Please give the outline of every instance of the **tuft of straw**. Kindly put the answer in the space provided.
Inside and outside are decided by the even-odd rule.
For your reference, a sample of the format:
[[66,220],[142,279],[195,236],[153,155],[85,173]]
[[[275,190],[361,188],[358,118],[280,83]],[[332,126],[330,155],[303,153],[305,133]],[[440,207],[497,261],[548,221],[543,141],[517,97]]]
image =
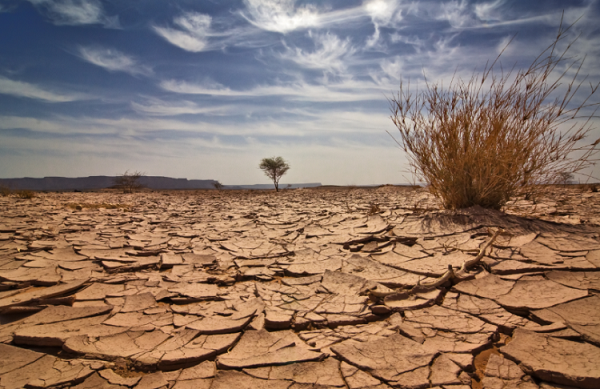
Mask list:
[[[431,192],[440,198],[447,209],[459,209],[476,205],[499,210],[512,196],[533,193],[540,184],[558,183],[565,175],[579,172],[593,165],[599,141],[584,146],[581,142],[591,130],[590,118],[596,113],[585,116],[581,113],[598,105],[589,103],[589,99],[596,93],[599,85],[591,86],[585,97],[574,104],[574,97],[582,93],[585,79],[580,80],[579,73],[584,60],[568,59],[566,55],[576,39],[559,53],[558,46],[571,26],[564,28],[562,22],[554,42],[540,54],[527,69],[504,72],[495,70],[502,53],[480,73],[474,73],[467,82],[454,76],[448,88],[428,83],[425,90],[415,95],[401,83],[399,93],[390,99],[391,119],[400,132],[400,139],[396,141],[407,154],[411,170],[417,179],[427,183]],[[568,73],[574,73],[569,82],[563,89],[561,83]]]

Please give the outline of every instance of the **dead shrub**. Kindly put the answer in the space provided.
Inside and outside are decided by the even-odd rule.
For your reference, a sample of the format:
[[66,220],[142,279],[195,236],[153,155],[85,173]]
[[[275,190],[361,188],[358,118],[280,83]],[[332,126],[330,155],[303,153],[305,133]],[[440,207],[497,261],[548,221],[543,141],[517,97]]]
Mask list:
[[368,215],[374,215],[380,213],[381,211],[379,204],[375,203],[371,203],[368,211]]
[[123,190],[123,193],[134,193],[135,190],[139,190],[143,187],[139,181],[141,177],[142,177],[146,174],[138,171],[134,171],[133,173],[129,173],[127,170],[125,173],[115,178],[115,187]]
[[597,193],[600,187],[600,184],[594,183],[589,183],[585,184],[581,184],[578,186],[582,193],[583,192],[590,192]]
[[[498,71],[500,55],[480,73],[474,72],[468,82],[454,76],[448,88],[427,82],[425,90],[414,95],[401,83],[399,93],[390,99],[391,119],[400,132],[400,139],[396,141],[408,156],[410,169],[417,180],[427,183],[431,192],[440,198],[447,209],[465,208],[475,205],[498,209],[513,196],[527,193],[531,195],[540,184],[554,184],[565,178],[563,172],[576,173],[591,166],[600,139],[588,145],[582,145],[582,141],[590,131],[590,107],[599,105],[587,103],[599,86],[590,84],[590,89],[584,96],[580,96],[585,86],[578,75],[584,60],[568,59],[566,55],[576,39],[563,50],[558,49],[571,26],[565,28],[562,24],[553,43],[536,58],[528,68],[515,71]],[[560,85],[569,72],[570,82],[566,85]]]
[[23,199],[32,199],[36,197],[36,193],[34,191],[28,190],[18,190],[14,192],[17,197]]
[[8,187],[3,185],[0,185],[0,195],[4,197],[6,197],[12,194],[12,190]]

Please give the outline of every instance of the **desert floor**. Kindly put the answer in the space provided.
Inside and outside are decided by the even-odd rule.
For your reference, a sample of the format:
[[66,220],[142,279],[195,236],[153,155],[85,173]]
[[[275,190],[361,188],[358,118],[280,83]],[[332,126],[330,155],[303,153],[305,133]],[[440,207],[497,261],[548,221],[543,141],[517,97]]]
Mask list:
[[474,208],[455,213],[441,211],[435,199],[425,191],[387,186],[375,189],[343,188],[272,191],[225,191],[116,193],[42,193],[30,200],[2,196],[0,203],[0,388],[72,387],[77,388],[390,388],[501,389],[600,388],[600,193],[557,187],[535,201],[517,200],[507,206],[504,213]]

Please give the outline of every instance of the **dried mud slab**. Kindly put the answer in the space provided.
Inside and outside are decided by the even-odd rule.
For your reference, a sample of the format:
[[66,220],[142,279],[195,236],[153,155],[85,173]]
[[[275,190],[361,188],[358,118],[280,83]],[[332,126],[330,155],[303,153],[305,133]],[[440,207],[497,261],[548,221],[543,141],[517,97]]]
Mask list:
[[591,389],[600,387],[600,349],[589,344],[579,343],[530,332],[525,330],[517,329],[511,342],[499,350],[509,358],[520,363],[524,371],[542,380],[579,388]]
[[362,343],[351,340],[342,343],[331,348],[334,353],[342,360],[360,369],[369,373],[379,379],[388,382],[398,381],[402,375],[413,371],[420,368],[426,368],[427,372],[426,376],[429,376],[429,366],[437,352],[400,335],[394,335],[374,341]]
[[564,323],[577,332],[587,341],[600,347],[600,298],[597,294],[586,298],[538,311],[533,312],[534,316],[542,321],[552,323]]
[[600,272],[575,272],[557,271],[553,271],[546,274],[547,278],[553,281],[569,287],[578,289],[600,291]]
[[497,303],[510,310],[517,311],[525,311],[550,307],[556,305],[566,302],[582,298],[588,296],[588,290],[584,290],[567,287],[559,283],[543,278],[532,280],[526,280],[520,279],[516,281],[506,280],[492,274],[487,275],[470,281],[466,281],[454,286],[454,290],[479,297],[492,299]]
[[[306,347],[302,347],[303,343],[291,332],[286,331],[268,332],[264,330],[258,331],[247,331],[242,337],[233,350],[226,355],[220,356],[217,361],[217,365],[222,368],[243,368],[258,367],[272,365],[281,365],[293,363],[312,361],[323,359],[325,354],[311,351]],[[297,341],[301,344],[296,345]]]
[[16,389],[25,387],[36,388],[43,388],[57,386],[72,383],[77,383],[82,381],[94,372],[84,361],[76,360],[64,361],[58,358],[48,355],[7,345],[0,344],[0,352],[3,357],[0,361],[0,384],[3,388],[10,389]]
[[11,307],[25,305],[35,302],[43,301],[43,300],[69,293],[83,286],[88,280],[77,280],[67,283],[39,289],[31,290],[4,298],[0,300],[0,312],[5,309]]
[[[0,388],[40,387],[145,389],[259,388],[552,389],[567,387],[596,387],[600,344],[600,194],[557,189],[562,201],[546,198],[535,204],[519,198],[506,207],[509,214],[475,207],[454,212],[440,211],[438,201],[423,190],[386,186],[378,188],[322,188],[280,191],[211,191],[141,192],[129,196],[113,191],[89,193],[40,193],[33,201],[1,196],[0,235],[0,355]],[[460,272],[462,265],[481,258],[479,262]],[[103,208],[101,204],[125,204],[120,208]],[[90,205],[71,208],[72,203]]]
[[328,358],[321,362],[314,362],[296,363],[288,365],[263,367],[242,370],[247,374],[254,377],[269,380],[283,380],[292,381],[299,384],[312,385],[320,385],[330,387],[343,388],[346,386],[340,370],[340,362],[332,358]]
[[176,367],[204,361],[212,358],[231,347],[239,339],[239,334],[209,335],[202,335],[198,336],[199,332],[194,330],[186,330],[170,335],[158,330],[147,332],[135,332],[131,331],[104,337],[92,338],[85,336],[80,336],[69,338],[62,347],[68,352],[106,360],[114,360],[118,358],[128,358],[139,366],[148,367],[157,367],[161,369],[172,369]]

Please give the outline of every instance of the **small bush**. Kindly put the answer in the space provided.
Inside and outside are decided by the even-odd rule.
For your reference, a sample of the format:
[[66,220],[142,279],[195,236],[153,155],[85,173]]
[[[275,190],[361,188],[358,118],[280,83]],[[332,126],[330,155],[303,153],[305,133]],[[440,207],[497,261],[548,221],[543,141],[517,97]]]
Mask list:
[[36,195],[34,191],[28,190],[17,190],[19,191],[15,191],[16,196],[22,199],[32,199],[36,197]]
[[[596,104],[587,103],[599,86],[590,85],[589,93],[580,99],[579,93],[584,91],[583,81],[577,82],[583,61],[567,60],[566,56],[572,42],[560,53],[557,48],[570,27],[564,28],[561,23],[556,39],[528,68],[517,72],[495,71],[502,53],[480,74],[474,73],[468,81],[454,78],[448,88],[427,83],[426,89],[415,96],[401,84],[399,93],[390,100],[393,121],[400,133],[399,145],[407,153],[410,167],[418,181],[426,182],[431,192],[442,200],[443,206],[448,209],[466,208],[475,205],[498,209],[514,195],[533,193],[540,184],[556,184],[565,178],[564,172],[576,173],[593,165],[592,158],[596,153],[600,138],[590,145],[581,145],[582,141],[590,131],[590,115],[583,116],[583,112]],[[568,71],[574,74],[570,82],[560,90],[561,83]],[[582,123],[571,121],[586,118]]]
[[368,214],[369,215],[374,215],[380,213],[381,211],[379,204],[375,203],[371,203],[369,207]]
[[5,197],[9,196],[12,192],[12,191],[9,187],[2,185],[0,185],[0,195],[4,197]]
[[600,184],[594,183],[590,184],[581,184],[580,183],[579,188],[582,192],[586,192],[590,191],[594,193],[597,193],[600,187]]
[[115,178],[115,187],[122,189],[124,193],[132,193],[136,190],[140,190],[143,186],[139,182],[140,178],[145,175],[144,173],[137,171],[130,173],[127,170],[125,173]]

